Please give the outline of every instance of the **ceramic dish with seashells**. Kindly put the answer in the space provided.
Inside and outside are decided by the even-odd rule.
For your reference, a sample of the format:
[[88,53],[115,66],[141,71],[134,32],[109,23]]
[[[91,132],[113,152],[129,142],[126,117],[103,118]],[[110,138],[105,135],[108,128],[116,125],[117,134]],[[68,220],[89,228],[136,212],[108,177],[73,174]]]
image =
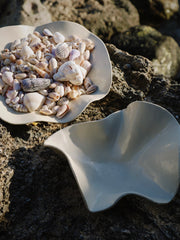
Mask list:
[[77,117],[87,106],[90,102],[101,99],[108,93],[111,83],[111,66],[108,53],[104,44],[101,40],[82,26],[72,22],[56,22],[37,27],[23,26],[15,26],[5,27],[0,29],[3,37],[1,44],[1,69],[0,90],[1,94],[0,98],[1,112],[0,117],[6,121],[15,124],[21,124],[35,121],[68,122]]

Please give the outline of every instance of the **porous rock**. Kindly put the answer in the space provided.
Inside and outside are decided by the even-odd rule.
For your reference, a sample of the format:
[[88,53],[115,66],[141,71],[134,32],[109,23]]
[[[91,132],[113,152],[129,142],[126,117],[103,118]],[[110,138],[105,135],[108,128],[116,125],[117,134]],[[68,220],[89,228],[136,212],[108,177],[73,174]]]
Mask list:
[[151,60],[156,74],[162,74],[165,76],[175,78],[178,74],[180,70],[180,49],[176,41],[171,37],[162,35],[160,32],[149,26],[141,25],[143,26],[138,26],[130,28],[129,30],[122,33],[117,34],[111,41],[119,48],[132,54],[137,55],[141,55]]

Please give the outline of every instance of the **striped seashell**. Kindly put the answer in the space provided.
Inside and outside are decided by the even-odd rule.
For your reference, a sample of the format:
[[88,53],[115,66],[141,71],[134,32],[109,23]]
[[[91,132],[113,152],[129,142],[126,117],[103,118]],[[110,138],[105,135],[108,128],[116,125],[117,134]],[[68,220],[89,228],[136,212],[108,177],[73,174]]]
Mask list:
[[96,90],[97,92],[97,86],[93,84],[87,88],[86,93],[86,94],[90,94],[95,92]]
[[8,71],[6,71],[2,73],[2,80],[10,86],[13,86],[13,81],[14,81],[13,77],[13,73]]
[[47,105],[43,105],[43,106],[40,110],[39,112],[44,115],[51,116],[49,115],[53,115],[53,111],[50,109],[49,109]]
[[70,51],[68,46],[67,43],[61,43],[57,45],[55,50],[55,54],[57,58],[62,59],[66,59],[69,55],[69,53]]
[[66,40],[65,39],[64,35],[60,34],[62,33],[56,32],[53,34],[53,38],[55,42],[55,43],[59,44],[57,43],[62,43]]
[[58,118],[62,118],[63,117],[68,113],[70,109],[68,105],[65,104],[60,106],[59,107],[57,111],[56,117]]
[[25,78],[27,79],[23,79],[21,83],[22,88],[24,91],[25,92],[32,92],[39,91],[45,89],[49,86],[51,81],[49,80],[51,79],[43,78],[34,78],[36,79],[30,78]]
[[92,65],[89,61],[85,60],[81,63],[81,68],[82,66],[85,70],[86,68],[87,74],[89,72],[92,66]]
[[29,62],[34,65],[38,64],[40,62],[35,58],[31,58],[27,60],[29,61]]
[[52,37],[53,35],[51,31],[48,29],[46,27],[43,31],[43,33],[45,36]]
[[72,49],[70,52],[69,56],[69,60],[72,61],[79,57],[80,55],[80,51],[76,49]]
[[12,106],[16,111],[26,113],[28,112],[28,110],[25,105],[24,107],[24,104],[20,104],[18,103]]
[[23,102],[23,103],[29,111],[30,112],[32,112],[39,109],[44,104],[45,98],[44,96],[36,92],[31,92],[33,93],[28,93],[24,95]]

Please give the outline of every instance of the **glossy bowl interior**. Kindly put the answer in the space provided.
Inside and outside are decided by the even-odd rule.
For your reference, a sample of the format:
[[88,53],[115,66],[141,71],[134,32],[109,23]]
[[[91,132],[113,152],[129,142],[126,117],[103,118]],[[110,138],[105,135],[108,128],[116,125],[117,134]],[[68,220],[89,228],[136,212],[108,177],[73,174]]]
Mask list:
[[76,124],[65,128],[57,132],[48,138],[45,142],[45,146],[49,146],[62,152],[66,155],[72,170],[85,200],[90,211],[94,212],[103,210],[110,207],[122,197],[128,194],[136,194],[147,198],[158,203],[167,203],[173,198],[177,190],[179,183],[180,136],[180,126],[174,117],[166,110],[156,105],[145,102],[133,102],[124,110],[116,112],[101,120],[90,122]]
[[72,121],[74,119],[92,102],[100,99],[104,97],[108,94],[111,85],[112,77],[112,73],[110,60],[108,52],[103,42],[99,38],[89,31],[84,27],[79,24],[73,22],[63,21],[55,22],[36,27],[32,26],[27,26],[23,25],[11,26],[0,28],[0,34],[1,38],[0,45],[0,51],[11,44],[10,43],[17,39],[25,37],[30,33],[33,33],[34,30],[41,32],[46,28],[53,32],[59,31],[66,37],[73,34],[77,35],[82,38],[90,38],[95,44],[95,48],[92,52],[90,60],[92,64],[92,68],[88,75],[92,80],[98,87],[98,89],[95,93],[88,95],[83,95],[75,100],[71,101],[70,106],[71,111],[67,115],[61,119],[59,119],[53,116],[47,116],[36,113],[38,112],[28,113],[19,113],[14,110],[6,105],[4,97],[0,95],[0,118],[9,123],[14,124],[24,124],[35,121],[56,122],[63,123]]

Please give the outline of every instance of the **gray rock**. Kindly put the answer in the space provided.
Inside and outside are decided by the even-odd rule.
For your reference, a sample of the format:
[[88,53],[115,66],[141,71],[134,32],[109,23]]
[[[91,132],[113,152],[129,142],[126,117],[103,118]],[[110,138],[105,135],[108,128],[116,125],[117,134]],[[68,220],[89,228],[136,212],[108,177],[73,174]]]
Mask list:
[[136,9],[129,0],[120,0],[116,1],[104,0],[80,0],[76,1],[66,0],[67,1],[61,0],[57,0],[55,1],[44,1],[45,7],[46,5],[48,9],[52,16],[52,21],[65,20],[74,21],[84,25],[86,27],[91,31],[96,34],[100,37],[105,41],[109,41],[112,35],[120,31],[126,31],[129,27],[134,26],[139,24],[139,15]]
[[162,35],[162,34],[153,28],[149,26],[138,26],[130,28],[127,32],[120,33],[113,38],[112,41],[117,47],[132,54],[139,55],[146,57],[152,61],[154,69],[156,74],[162,74],[168,77],[174,78],[178,75],[180,68],[180,49],[176,41],[171,37]]
[[4,9],[2,13],[1,11],[0,26],[13,25],[17,24],[32,25],[40,25],[51,22],[52,21],[51,16],[46,7],[42,4],[40,0],[23,0],[19,1],[15,0],[9,0],[7,4],[4,7]]

